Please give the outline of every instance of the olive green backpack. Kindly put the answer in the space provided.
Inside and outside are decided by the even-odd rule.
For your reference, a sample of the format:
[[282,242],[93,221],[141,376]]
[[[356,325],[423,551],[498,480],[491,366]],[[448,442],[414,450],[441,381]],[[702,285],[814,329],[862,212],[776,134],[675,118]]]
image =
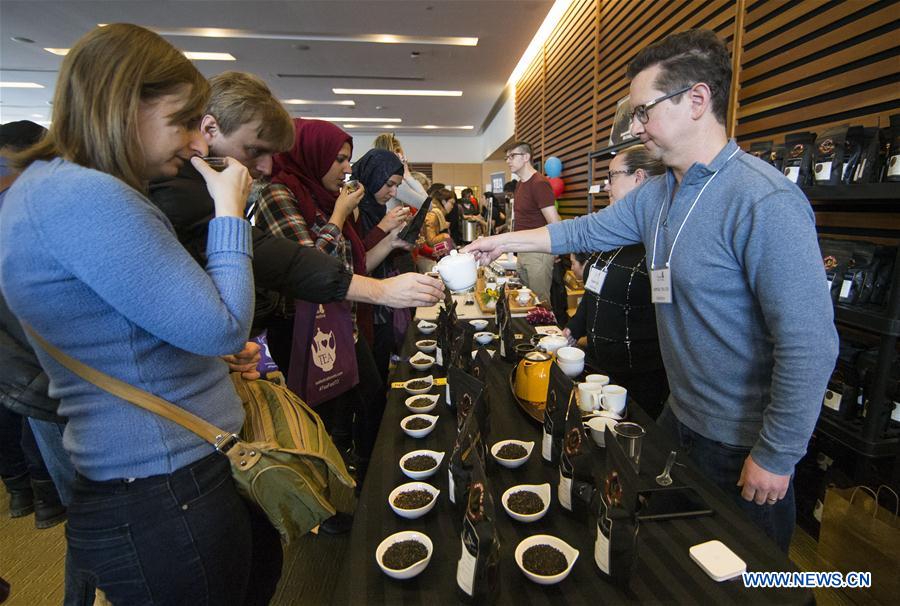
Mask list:
[[269,379],[249,381],[242,379],[239,373],[232,373],[232,379],[245,411],[246,419],[240,435],[230,434],[176,405],[94,369],[60,351],[26,326],[30,335],[62,365],[83,379],[120,398],[179,424],[209,442],[229,459],[234,480],[239,492],[262,510],[286,543],[305,534],[339,511],[350,513],[355,509],[354,481],[318,415],[296,395],[288,390],[280,373],[269,373]]

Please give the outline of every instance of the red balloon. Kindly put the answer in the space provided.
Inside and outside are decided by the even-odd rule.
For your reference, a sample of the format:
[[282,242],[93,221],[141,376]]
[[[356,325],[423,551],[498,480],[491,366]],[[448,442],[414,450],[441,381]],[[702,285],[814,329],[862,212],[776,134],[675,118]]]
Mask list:
[[557,198],[561,196],[565,190],[565,184],[562,178],[558,177],[548,179],[554,193]]

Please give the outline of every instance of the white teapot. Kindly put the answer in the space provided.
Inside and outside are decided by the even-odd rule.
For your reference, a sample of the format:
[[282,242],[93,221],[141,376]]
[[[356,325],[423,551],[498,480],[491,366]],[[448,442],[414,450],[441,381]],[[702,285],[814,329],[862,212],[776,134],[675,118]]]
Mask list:
[[477,262],[474,256],[469,253],[460,253],[455,250],[451,250],[449,254],[439,261],[435,267],[443,280],[451,292],[464,292],[474,288],[477,278]]

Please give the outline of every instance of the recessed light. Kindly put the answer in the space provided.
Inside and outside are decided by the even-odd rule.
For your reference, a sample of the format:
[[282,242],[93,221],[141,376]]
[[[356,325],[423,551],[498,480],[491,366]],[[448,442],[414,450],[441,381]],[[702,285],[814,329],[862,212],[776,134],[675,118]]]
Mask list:
[[236,61],[235,57],[229,53],[217,52],[205,52],[183,51],[183,53],[188,59],[195,60],[227,61]]
[[380,111],[385,109],[385,106],[381,105],[377,105],[376,104],[375,109]]
[[335,100],[323,101],[299,99],[286,99],[281,102],[290,105],[326,105],[349,106],[355,106],[355,101],[351,100]]
[[68,53],[70,49],[66,48],[51,48],[45,47],[44,50],[56,55],[64,56]]
[[478,42],[478,37],[430,36],[418,36],[387,34],[348,34],[269,32],[241,29],[198,27],[170,28],[166,27],[148,27],[151,31],[164,36],[208,37],[215,38],[295,40],[362,43],[411,44],[449,45],[458,46],[476,46]]
[[309,117],[309,119],[315,119],[334,122],[366,122],[399,123],[403,120],[399,118],[369,118],[347,117]]
[[42,118],[44,117],[43,114],[39,114],[35,113],[36,114],[31,114],[30,117],[35,118]]
[[37,83],[31,82],[4,82],[0,81],[0,88],[27,88],[31,89],[42,88],[46,88],[42,85]]
[[341,95],[373,95],[406,96],[428,96],[451,97],[461,97],[464,91],[450,90],[425,90],[403,89],[362,89],[340,88],[333,88],[333,93]]
[[33,44],[35,41],[29,38],[20,36],[12,36],[10,40],[21,43]]

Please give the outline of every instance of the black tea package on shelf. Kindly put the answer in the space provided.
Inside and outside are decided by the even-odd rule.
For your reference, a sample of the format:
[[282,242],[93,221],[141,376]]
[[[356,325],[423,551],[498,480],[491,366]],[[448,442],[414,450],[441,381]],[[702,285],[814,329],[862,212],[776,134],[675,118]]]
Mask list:
[[457,567],[457,584],[460,596],[466,603],[489,604],[496,599],[499,589],[500,540],[495,525],[495,509],[481,457],[477,454],[472,467],[471,482],[467,497],[461,537],[461,552]]
[[474,412],[478,418],[479,426],[483,437],[486,441],[489,433],[488,417],[489,413],[484,400],[485,384],[481,381],[460,368],[451,367],[448,372],[448,380],[451,385],[450,396],[457,413],[457,429],[461,430],[464,423],[469,414]]
[[558,463],[562,445],[563,435],[565,431],[566,414],[570,403],[575,401],[576,395],[574,382],[565,374],[556,362],[551,364],[546,403],[544,413],[541,451],[543,460],[552,463]]
[[861,126],[850,126],[847,130],[844,147],[843,162],[843,168],[840,183],[845,184],[855,183],[857,175],[861,167],[863,157],[863,153],[866,142],[864,128]]
[[471,478],[472,468],[477,456],[481,460],[483,465],[487,455],[486,442],[483,438],[476,414],[470,414],[466,419],[456,439],[448,464],[448,495],[450,502],[457,506],[461,506],[465,504]]
[[889,143],[889,148],[887,148],[885,162],[885,173],[884,180],[893,182],[900,181],[900,114],[894,114],[890,116]]
[[591,521],[592,531],[595,535],[594,556],[595,563],[602,574],[619,585],[628,585],[637,555],[637,540],[639,525],[636,515],[638,499],[637,490],[638,477],[633,465],[608,426],[605,431],[606,455],[605,471],[596,481],[596,488],[591,509],[593,517]]
[[806,132],[786,134],[785,139],[785,152],[782,172],[790,180],[800,186],[812,185],[812,163],[816,138],[815,133]]
[[762,160],[767,163],[771,163],[771,154],[773,147],[773,141],[762,141],[752,143],[749,150],[749,154],[754,156]]
[[583,521],[588,516],[594,490],[592,449],[575,398],[570,398],[565,421],[565,428],[559,462],[559,477],[557,489],[558,500],[561,506]]
[[814,177],[816,185],[832,185],[839,184],[843,175],[844,149],[848,126],[844,126],[828,129],[816,139],[814,159]]
[[859,163],[852,179],[852,183],[869,183],[874,182],[877,178],[878,160],[881,135],[879,129],[875,127],[867,127],[863,129],[863,143]]
[[777,170],[782,171],[784,165],[785,149],[785,145],[774,145],[767,161],[774,166]]

